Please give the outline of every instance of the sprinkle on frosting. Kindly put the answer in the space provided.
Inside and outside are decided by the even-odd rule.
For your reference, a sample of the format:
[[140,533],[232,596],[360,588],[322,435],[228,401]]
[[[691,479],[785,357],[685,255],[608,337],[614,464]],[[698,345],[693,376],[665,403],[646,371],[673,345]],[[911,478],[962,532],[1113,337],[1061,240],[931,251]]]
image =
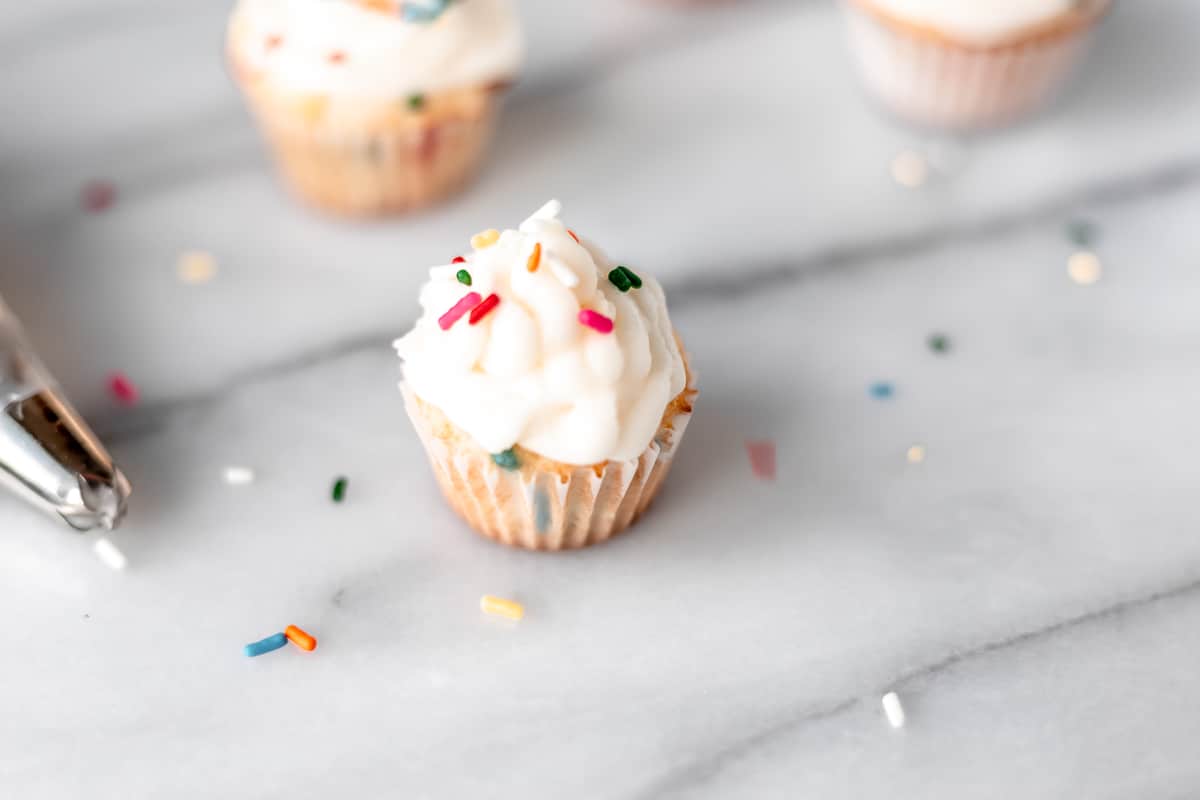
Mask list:
[[527,260],[527,271],[532,273],[537,271],[540,265],[542,250],[540,243],[535,243],[531,254]]
[[489,229],[473,235],[470,241],[472,247],[477,250],[486,248],[496,243],[499,238],[499,231],[495,229]]
[[578,319],[580,323],[602,334],[608,334],[612,332],[614,328],[613,320],[591,309],[584,309],[579,312]]
[[492,454],[492,459],[495,464],[506,470],[513,471],[519,467],[519,462],[515,453],[511,448],[501,452]]
[[451,264],[466,263],[466,258],[462,256],[457,256],[452,259]]
[[328,55],[328,59],[331,64],[339,65],[345,62],[347,58],[346,52],[339,50],[335,50]]
[[456,278],[458,282],[468,287],[472,285],[472,280],[469,272],[465,269],[459,269],[456,274]]
[[407,105],[410,110],[415,111],[419,111],[424,108],[426,100],[425,95],[421,93],[413,93],[407,99]]
[[497,294],[492,293],[472,310],[469,319],[469,324],[474,326],[490,313],[494,309],[499,305],[500,299]]
[[449,330],[465,313],[478,305],[481,301],[481,296],[476,292],[470,292],[459,300],[438,319],[438,323],[442,330]]
[[[668,403],[684,389],[687,376],[659,284],[643,274],[639,292],[621,292],[607,277],[617,266],[590,242],[577,242],[558,218],[561,204],[551,201],[517,228],[503,231],[490,246],[476,251],[469,261],[473,298],[465,299],[453,268],[433,267],[419,298],[424,313],[413,329],[395,344],[404,362],[404,380],[410,393],[435,407],[488,453],[501,454],[516,446],[564,464],[589,465],[638,457],[653,439]],[[487,325],[453,325],[456,320],[472,308],[478,320],[486,313]],[[541,246],[540,269],[529,272],[528,259],[536,244]],[[499,302],[487,309],[477,308],[494,294]]]

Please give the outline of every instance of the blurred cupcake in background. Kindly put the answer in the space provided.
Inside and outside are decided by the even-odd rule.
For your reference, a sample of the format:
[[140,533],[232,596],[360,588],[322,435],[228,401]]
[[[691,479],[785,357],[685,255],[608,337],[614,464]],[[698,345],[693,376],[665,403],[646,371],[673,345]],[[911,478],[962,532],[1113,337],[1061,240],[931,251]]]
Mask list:
[[491,137],[501,95],[514,79],[522,58],[522,39],[514,10],[508,0],[239,0],[228,29],[227,49],[233,72],[275,156],[285,181],[304,199],[331,212],[359,216],[397,213],[428,205],[460,189],[478,169]]
[[842,0],[852,48],[865,84],[891,111],[916,124],[959,129],[987,127],[1007,123],[1038,108],[1052,97],[1082,56],[1093,29],[1111,5],[1111,0]]

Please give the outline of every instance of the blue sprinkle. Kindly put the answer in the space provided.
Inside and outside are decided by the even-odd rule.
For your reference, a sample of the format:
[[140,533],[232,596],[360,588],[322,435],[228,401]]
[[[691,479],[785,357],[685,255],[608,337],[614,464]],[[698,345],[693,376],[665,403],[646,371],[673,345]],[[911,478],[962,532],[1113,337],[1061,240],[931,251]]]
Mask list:
[[493,462],[502,468],[511,471],[516,470],[519,466],[519,462],[514,451],[511,448],[499,453],[495,453],[491,455]]
[[534,500],[535,512],[535,526],[539,534],[545,534],[551,522],[551,511],[549,499],[544,490],[540,489],[536,492]]
[[403,18],[409,22],[415,22],[426,23],[435,21],[446,10],[451,0],[421,0],[421,2],[415,2],[409,0],[403,4]]
[[256,657],[273,651],[281,648],[287,645],[288,641],[284,633],[278,633],[261,640],[244,646],[244,654],[248,657]]
[[892,383],[884,381],[880,381],[870,384],[869,391],[871,396],[877,399],[887,399],[892,397],[895,391]]

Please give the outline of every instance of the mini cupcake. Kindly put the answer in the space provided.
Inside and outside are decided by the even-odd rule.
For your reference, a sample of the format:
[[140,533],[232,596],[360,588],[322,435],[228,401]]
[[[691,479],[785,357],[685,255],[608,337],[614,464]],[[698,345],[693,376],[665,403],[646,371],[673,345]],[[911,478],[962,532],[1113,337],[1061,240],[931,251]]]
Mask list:
[[515,77],[523,51],[516,16],[507,0],[240,0],[229,24],[227,48],[233,71],[288,183],[301,197],[329,211],[356,216],[396,213],[428,205],[460,189],[477,170],[490,139],[501,94]]
[[842,0],[853,50],[865,84],[890,110],[917,124],[960,129],[986,127],[1006,123],[1036,109],[1054,95],[1079,60],[1096,25],[1111,4],[1109,0],[867,0]]
[[646,509],[665,479],[690,416],[696,392],[685,356],[672,327],[661,286],[649,276],[612,263],[594,246],[558,221],[559,204],[553,200],[515,230],[485,231],[472,238],[473,253],[432,269],[420,296],[423,316],[395,346],[404,363],[402,390],[409,414],[449,504],[480,533],[506,544],[543,551],[577,548],[601,542],[624,530]]

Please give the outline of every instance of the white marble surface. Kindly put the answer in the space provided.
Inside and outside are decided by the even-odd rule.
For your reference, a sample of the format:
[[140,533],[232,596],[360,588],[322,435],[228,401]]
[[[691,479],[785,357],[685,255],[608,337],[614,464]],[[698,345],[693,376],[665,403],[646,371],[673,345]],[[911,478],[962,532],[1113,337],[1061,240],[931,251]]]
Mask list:
[[[887,179],[891,156],[928,138],[878,118],[852,84],[831,5],[746,2],[694,11],[532,0],[524,4],[534,44],[529,78],[515,96],[491,166],[476,189],[445,207],[406,221],[366,226],[326,221],[290,203],[277,188],[219,63],[220,4],[59,1],[0,10],[1,80],[10,120],[0,131],[0,287],[66,385],[97,422],[138,489],[131,517],[117,539],[132,561],[127,573],[106,572],[82,540],[0,497],[0,602],[6,628],[0,664],[0,797],[139,797],[822,797],[1191,797],[1200,794],[1195,742],[1200,731],[1200,539],[1196,536],[1200,163],[1196,38],[1200,6],[1163,0],[1122,4],[1103,32],[1091,68],[1064,102],[1031,124],[966,143],[963,169],[915,192]],[[570,221],[625,258],[662,276],[702,378],[699,410],[663,498],[632,534],[601,548],[558,557],[509,551],[474,537],[442,506],[400,407],[388,340],[412,318],[423,267],[462,247],[475,229],[513,223],[552,193],[566,200]],[[1085,289],[1066,280],[1063,222],[1081,213],[1100,225],[1104,280]],[[239,646],[295,622],[321,638],[319,651],[243,659]],[[105,216],[84,216],[74,204],[79,182],[96,175],[117,181],[121,202]],[[222,272],[203,288],[177,283],[173,259],[189,247],[214,251]],[[149,403],[121,413],[105,400],[101,377],[120,367],[141,384]],[[778,442],[779,480],[755,481],[742,442],[760,436]],[[515,627],[479,617],[481,593],[520,597],[529,615]],[[877,699],[894,688],[910,713],[906,730],[888,729]],[[253,466],[258,482],[236,489],[220,480],[226,464]],[[953,352],[937,358],[923,344],[932,329],[951,335]],[[875,379],[895,381],[896,397],[878,402],[865,389]],[[336,473],[351,478],[344,506],[326,499]],[[905,463],[911,443],[928,448],[923,465]]]

